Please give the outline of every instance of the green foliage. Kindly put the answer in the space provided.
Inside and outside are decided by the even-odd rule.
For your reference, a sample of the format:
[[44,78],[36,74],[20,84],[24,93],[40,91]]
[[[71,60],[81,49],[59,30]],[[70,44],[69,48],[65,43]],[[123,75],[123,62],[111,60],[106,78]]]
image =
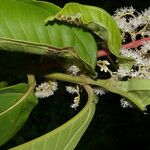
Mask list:
[[99,36],[104,40],[107,42],[109,49],[112,53],[118,57],[122,57],[120,55],[121,39],[120,36],[120,32],[115,22],[109,14],[104,10],[100,8],[91,6],[88,6],[76,3],[69,3],[65,5],[63,9],[56,14],[56,15],[48,17],[46,20],[47,22],[52,21],[55,19],[62,21],[65,21],[71,24],[74,24],[78,26],[82,26],[86,27]]
[[92,88],[91,90],[90,86],[85,86],[86,91],[87,89],[88,95],[88,101],[84,108],[74,117],[70,120],[61,126],[50,132],[38,138],[24,144],[17,147],[12,148],[11,150],[27,150],[31,149],[36,150],[42,150],[40,149],[47,150],[50,148],[50,149],[55,150],[53,149],[62,150],[60,149],[70,150],[74,149],[81,137],[87,128],[94,114],[95,110],[95,102],[96,98],[94,94]]
[[[0,0],[0,3],[4,3],[0,7],[1,12],[0,16],[2,20],[0,24],[0,46],[1,50],[17,51],[22,52],[38,54],[43,55],[53,55],[55,54],[64,57],[75,57],[75,59],[81,59],[89,70],[94,70],[96,63],[97,48],[96,43],[94,39],[89,32],[77,27],[73,27],[61,24],[54,23],[46,25],[44,21],[48,16],[53,15],[61,9],[56,6],[48,3],[43,2],[20,1],[12,0],[10,1]],[[90,40],[90,45],[89,43]]]
[[[97,43],[93,35],[97,35],[99,36],[98,40],[104,40],[110,51],[117,57],[118,63],[124,63],[125,66],[131,67],[131,61],[122,57],[120,53],[121,41],[120,32],[115,22],[107,12],[100,8],[78,4],[79,3],[69,3],[62,8],[62,9],[55,5],[45,2],[26,0],[0,0],[0,16],[1,20],[0,25],[0,51],[4,52],[5,51],[13,53],[20,52],[40,55],[45,57],[41,57],[42,59],[47,58],[51,60],[53,58],[62,60],[61,58],[65,59],[62,66],[69,62],[70,64],[80,66],[81,74],[80,76],[73,76],[60,73],[55,73],[51,70],[52,74],[44,75],[44,78],[69,82],[81,85],[85,88],[88,94],[88,102],[78,114],[66,123],[54,130],[38,138],[12,149],[13,150],[21,149],[22,150],[30,149],[37,150],[48,150],[49,148],[58,150],[63,149],[70,150],[74,149],[83,134],[87,128],[95,112],[95,102],[96,98],[90,85],[99,86],[104,88],[111,92],[116,93],[127,98],[143,111],[145,107],[150,104],[150,93],[149,95],[150,88],[149,80],[136,79],[136,80],[131,79],[126,81],[120,81],[113,77],[109,79],[105,79],[101,80],[97,79],[91,79],[90,76],[87,76],[87,72],[94,73],[97,61]],[[36,82],[33,75],[28,75],[29,80],[28,83],[21,83],[16,85],[8,86],[8,81],[0,81],[0,145],[5,143],[14,136],[16,132],[20,129],[28,117],[31,111],[36,104],[37,100],[34,94],[34,90]],[[8,58],[6,56],[6,64]],[[16,57],[16,64],[18,60]]]
[[139,108],[144,111],[147,105],[150,105],[150,82],[149,80],[139,79],[132,79],[128,81],[117,81],[112,78],[113,79],[103,80],[98,80],[97,83],[92,83],[103,87],[110,91],[114,93],[116,93],[120,95],[125,97]]
[[4,144],[6,142],[15,135],[18,130],[20,129],[28,117],[31,111],[36,104],[37,102],[37,100],[34,94],[35,81],[33,77],[31,76],[29,76],[29,84],[23,83],[16,85],[3,88],[0,89],[0,134],[0,145]]

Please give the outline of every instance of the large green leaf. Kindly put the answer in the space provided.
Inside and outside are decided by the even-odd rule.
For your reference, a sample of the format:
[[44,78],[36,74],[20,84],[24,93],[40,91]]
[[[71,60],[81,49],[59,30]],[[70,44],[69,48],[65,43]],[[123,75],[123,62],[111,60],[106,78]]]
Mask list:
[[12,86],[3,88],[0,89],[0,145],[4,144],[6,142],[16,134],[16,133],[22,126],[28,117],[31,111],[36,104],[37,102],[37,100],[34,94],[35,81],[33,77],[33,76],[30,75],[29,78],[29,84],[21,83],[17,85]]
[[119,94],[126,98],[133,103],[139,108],[142,110],[145,110],[146,106],[149,105],[150,105],[150,80],[142,79],[133,79],[126,81],[116,81],[116,80],[112,78],[113,79],[103,80],[99,80],[94,84],[101,86],[105,88],[109,91]]
[[112,53],[118,57],[122,57],[120,54],[121,41],[120,32],[115,22],[109,14],[104,10],[100,8],[92,6],[84,5],[76,3],[69,3],[65,5],[63,9],[56,14],[49,17],[45,20],[48,22],[52,21],[56,19],[61,21],[65,21],[69,23],[74,24],[78,26],[83,26],[88,28],[98,35],[99,36],[104,40],[107,41],[109,48]]
[[45,26],[45,20],[48,16],[56,14],[56,12],[60,11],[60,8],[50,3],[45,2],[41,2],[26,0],[10,0],[8,1],[4,0],[0,0],[1,5],[0,6],[0,16],[1,20],[0,25],[0,49],[3,50],[15,51],[26,52],[44,55],[48,55],[51,53],[60,52],[64,50],[74,50],[69,55],[77,57],[90,69],[94,69],[96,64],[96,59],[97,47],[96,43],[94,39],[88,31],[81,29],[83,28],[74,27],[57,23],[52,23]]
[[87,128],[94,114],[95,110],[95,102],[96,98],[94,94],[92,89],[88,86],[85,86],[86,89],[88,93],[88,101],[84,108],[74,117],[70,120],[61,126],[50,132],[38,138],[24,144],[17,147],[12,148],[11,150],[53,150],[73,150],[77,144],[83,134]]

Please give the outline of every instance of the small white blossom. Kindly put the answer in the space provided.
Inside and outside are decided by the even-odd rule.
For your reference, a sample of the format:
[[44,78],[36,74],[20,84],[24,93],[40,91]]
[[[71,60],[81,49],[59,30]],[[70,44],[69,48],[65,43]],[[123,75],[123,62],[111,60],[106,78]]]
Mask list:
[[70,66],[67,70],[67,72],[68,72],[74,75],[75,77],[80,71],[80,69],[75,65]]
[[[125,32],[132,32],[133,28],[133,26],[132,21],[135,25],[136,24],[136,20],[135,22],[134,17],[135,19],[134,14],[136,11],[132,6],[130,7],[126,7],[119,9],[116,10],[113,17],[120,29],[124,31]],[[130,19],[127,19],[126,16],[130,16]]]
[[132,78],[137,78],[139,75],[138,71],[133,71],[133,70],[132,68],[130,74]]
[[73,103],[74,101],[73,105],[72,103],[70,107],[72,108],[76,108],[75,109],[79,106],[80,100],[79,86],[77,84],[76,87],[68,86],[66,86],[66,91],[70,93],[71,94],[77,94],[76,98],[75,96]]
[[115,20],[119,28],[123,30],[125,32],[132,32],[133,28],[132,24],[129,22],[127,22],[125,17],[121,17],[123,18],[117,20],[116,18]]
[[129,102],[124,99],[126,98],[122,98],[120,101],[121,106],[124,108],[132,108],[133,107]]
[[135,40],[137,34],[141,34],[143,36],[149,36],[150,34],[146,29],[149,28],[150,18],[150,7],[144,11],[140,13],[136,11],[136,10],[132,8],[134,7],[124,7],[126,8],[117,9],[117,10],[114,15],[113,17],[116,22],[118,26],[121,30],[122,31],[122,35],[121,36],[123,41],[125,41],[124,36],[125,33],[129,33],[132,40]]
[[145,55],[146,51],[149,51],[148,47],[149,49],[149,44],[146,44],[148,45],[144,47],[137,51],[138,50],[134,50],[122,48],[121,51],[122,55],[127,57],[132,58],[136,61],[137,64],[145,65],[149,66],[150,62],[150,59],[146,58],[145,59],[144,53]]
[[70,107],[72,108],[76,108],[75,109],[79,106],[80,100],[80,96],[79,95],[74,98],[74,102],[73,105],[72,103]]
[[76,108],[75,109],[80,105],[78,103],[74,103],[73,104],[72,103],[70,107],[72,108]]
[[119,69],[117,71],[117,75],[122,78],[123,77],[128,76],[130,71],[130,70],[127,66],[121,65],[119,65]]
[[142,12],[143,18],[144,18],[149,21],[150,21],[150,7],[147,9],[146,9]]
[[143,36],[147,36],[150,37],[150,31],[144,31],[140,34]]
[[41,83],[38,87],[36,87],[35,95],[39,98],[45,98],[50,96],[54,94],[54,92],[58,89],[57,86],[58,86],[57,82],[56,82],[48,81],[50,82],[45,82]]
[[118,16],[121,17],[125,15],[129,15],[128,14],[134,15],[134,12],[136,12],[136,8],[135,10],[132,6],[130,7],[126,7],[118,9],[115,11],[114,16]]
[[143,45],[140,50],[142,53],[142,54],[146,54],[149,50],[150,52],[150,41],[148,42],[143,43]]
[[93,88],[94,92],[96,95],[100,95],[100,96],[105,94],[106,93],[104,89],[102,88],[94,88],[94,90]]
[[70,86],[66,86],[66,91],[70,93],[71,94],[79,93],[79,88],[77,88]]
[[107,60],[99,60],[98,59],[97,64],[101,69],[101,71],[107,72],[109,70],[107,66],[107,65],[111,65],[110,64]]

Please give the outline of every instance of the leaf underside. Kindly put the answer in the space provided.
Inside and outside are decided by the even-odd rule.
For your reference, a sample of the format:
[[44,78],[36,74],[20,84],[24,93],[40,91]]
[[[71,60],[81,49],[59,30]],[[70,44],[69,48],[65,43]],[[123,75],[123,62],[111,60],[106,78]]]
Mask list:
[[[60,11],[60,8],[56,6],[49,3],[43,2],[22,1],[14,0],[7,1],[3,0],[0,0],[1,5],[0,6],[0,16],[1,20],[0,25],[0,50],[18,51],[23,52],[28,52],[36,54],[47,55],[47,48],[50,55],[51,49],[53,53],[59,49],[60,53],[61,50],[69,47],[75,50],[75,52],[80,60],[92,70],[94,70],[96,64],[97,46],[95,40],[89,32],[78,27],[74,27],[62,24],[54,23],[47,25],[45,24],[45,20],[48,16],[56,14],[56,12]],[[20,43],[27,43],[25,45]],[[17,42],[19,43],[17,46]],[[48,49],[50,47],[52,48]],[[44,49],[43,47],[44,44]]]
[[77,115],[67,122],[61,126],[50,132],[38,138],[26,143],[21,145],[17,147],[12,148],[11,150],[50,150],[48,149],[57,150],[73,150],[77,144],[83,134],[87,128],[94,114],[95,110],[95,103],[93,102],[95,99],[95,97],[89,86],[86,86],[88,91],[89,96],[88,101],[86,105]]

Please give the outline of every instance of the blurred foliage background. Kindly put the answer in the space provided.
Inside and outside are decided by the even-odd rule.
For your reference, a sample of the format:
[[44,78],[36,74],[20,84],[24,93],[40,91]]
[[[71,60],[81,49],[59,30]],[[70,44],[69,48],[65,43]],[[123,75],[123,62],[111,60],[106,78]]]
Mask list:
[[[98,102],[95,115],[90,125],[77,146],[75,150],[125,150],[129,149],[146,150],[150,150],[150,146],[149,142],[150,138],[150,122],[149,107],[146,114],[135,108],[125,108],[125,109],[120,106],[120,101],[121,97],[119,95],[108,93],[106,95],[99,97],[99,104]],[[23,143],[39,136],[51,130],[67,121],[70,118],[77,113],[85,102],[83,101],[79,109],[78,110],[74,110],[70,108],[73,98],[63,90],[65,84],[61,83],[59,91],[55,95],[51,97],[46,100],[39,100],[39,103],[32,112],[29,118],[24,126],[16,136],[5,145],[2,147],[0,147],[0,150],[6,150],[10,147]],[[135,1],[127,0],[76,0],[72,0],[74,2],[78,2],[84,4],[92,5],[100,7],[112,14],[116,9],[121,7],[132,6],[140,11],[144,9],[149,7],[149,0],[133,0]],[[48,0],[51,2],[62,7],[71,0]],[[86,97],[86,95],[82,95],[82,98]],[[59,98],[61,94],[61,99]]]

